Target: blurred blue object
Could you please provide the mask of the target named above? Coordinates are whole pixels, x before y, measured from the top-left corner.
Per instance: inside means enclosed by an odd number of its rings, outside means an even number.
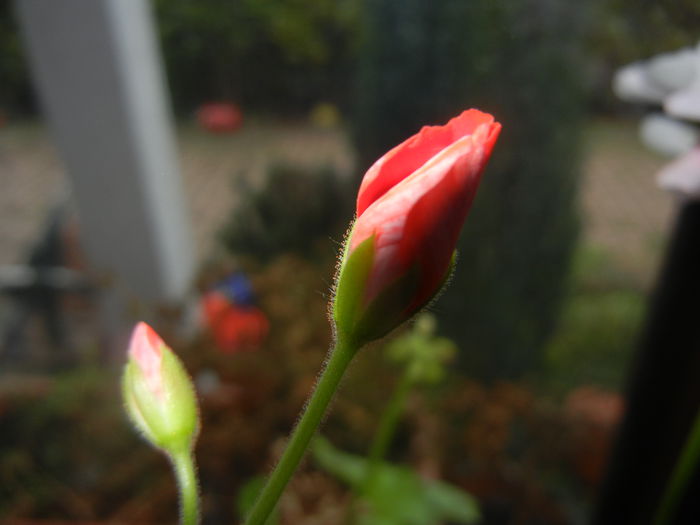
[[[214,288],[222,293],[233,303],[240,306],[253,306],[255,303],[255,297],[250,280],[243,272],[237,271],[228,276],[219,282]]]

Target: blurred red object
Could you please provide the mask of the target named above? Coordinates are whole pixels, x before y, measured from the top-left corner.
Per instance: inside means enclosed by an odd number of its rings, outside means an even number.
[[[570,392],[565,401],[564,406],[565,413],[571,418],[577,420],[606,429],[613,429],[621,419],[624,409],[624,403],[622,398],[619,394],[596,387],[583,385]]]
[[[578,476],[592,488],[599,487],[606,467],[614,432],[622,416],[624,409],[624,400],[619,394],[601,389],[594,386],[580,386],[569,393],[564,403],[564,412],[570,422],[570,460]]]
[[[243,119],[241,111],[235,104],[228,102],[213,102],[203,104],[197,111],[197,120],[200,126],[211,133],[232,133],[236,131],[241,127]]]
[[[213,291],[206,294],[202,299],[202,306],[206,325],[213,338],[218,349],[225,353],[235,353],[241,351],[254,350],[261,346],[269,332],[269,322],[263,313],[257,308],[253,306],[240,306],[232,303],[221,293]]]

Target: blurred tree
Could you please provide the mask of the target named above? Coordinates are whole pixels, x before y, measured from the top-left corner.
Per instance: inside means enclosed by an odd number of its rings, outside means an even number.
[[[463,370],[487,377],[520,375],[538,362],[541,351],[554,326],[565,287],[569,261],[577,232],[576,194],[577,158],[582,102],[580,50],[585,5],[544,0],[512,0],[463,2],[458,0],[369,0],[366,4],[364,45],[359,63],[356,119],[353,131],[363,169],[392,146],[416,132],[423,123],[442,122],[470,105],[492,112],[505,127],[461,240],[461,256],[452,283],[436,307],[445,332],[460,344]]]
[[[590,58],[587,70],[586,89],[591,93],[590,102],[591,108],[597,112],[621,111],[625,112],[634,111],[635,108],[617,99],[609,87],[616,70],[623,65],[663,52],[674,51],[684,47],[696,45],[700,36],[700,2],[694,0],[595,0],[591,5],[596,23],[591,25],[587,34],[585,46]]]
[[[352,45],[354,21],[357,15],[358,0],[155,0],[163,47],[174,101],[179,109],[189,109],[208,99],[233,99],[245,105],[262,106],[271,109],[283,109],[327,99],[333,100],[344,84],[339,77],[346,71]]]
[[[0,2],[0,57],[3,57],[0,61],[0,114],[8,111],[22,113],[33,111],[35,107],[35,103],[30,87],[29,78],[17,26],[13,17],[11,2]]]
[[[695,45],[700,35],[700,4],[695,0],[616,0],[606,1],[598,0],[595,5],[597,23],[590,32],[592,51],[607,57],[615,58],[618,66],[631,61],[648,57],[656,53],[675,50],[684,46]]]
[[[220,237],[223,243],[232,253],[253,257],[260,261],[266,261],[285,253],[297,253],[311,260],[331,258],[335,255],[334,251],[325,251],[336,248],[328,243],[329,238],[340,239],[352,212],[353,202],[347,197],[353,193],[347,189],[347,181],[330,166],[324,166],[313,169],[273,163],[269,168],[264,186],[256,189],[245,182],[240,182],[236,190],[243,197],[240,206],[236,207],[221,231]],[[317,249],[321,239],[322,250]]]
[[[366,0],[365,5],[362,41],[358,62],[357,85],[357,106],[353,112],[353,138],[358,150],[359,165],[363,170],[390,148],[403,140],[421,124],[435,118],[435,80],[432,68],[436,65],[433,61],[435,32],[433,27],[440,2],[425,2],[421,0]]]

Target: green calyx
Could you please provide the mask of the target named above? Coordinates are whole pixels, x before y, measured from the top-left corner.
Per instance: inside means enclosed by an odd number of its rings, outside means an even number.
[[[346,253],[340,267],[333,306],[333,317],[338,333],[362,345],[385,336],[413,315],[406,315],[406,308],[417,290],[418,276],[417,269],[413,269],[395,280],[383,290],[369,304],[365,303],[366,284],[374,261],[375,249],[374,250],[375,238],[371,236],[360,244],[350,253]]]
[[[357,332],[358,321],[362,314],[365,285],[368,279],[374,257],[374,237],[372,236],[364,241],[354,249],[352,253],[348,253],[349,238],[348,240],[338,274],[335,290],[332,313],[337,332],[344,337],[351,337],[359,342],[361,338]]]
[[[198,414],[195,394],[190,378],[179,360],[171,350],[163,345],[161,366],[162,384],[162,395],[156,395],[148,387],[145,376],[136,362],[130,359],[125,368],[122,381],[122,392],[127,412],[133,424],[149,442],[171,454],[190,449],[198,428]]]
[[[448,281],[457,256],[453,256],[442,283],[431,297],[421,304],[410,308],[418,291],[420,280],[420,269],[416,264],[388,285],[367,305],[364,300],[367,282],[374,261],[375,251],[375,237],[371,236],[360,244],[350,253],[346,251],[340,266],[333,305],[333,319],[339,335],[348,337],[360,344],[365,344],[373,340],[383,337],[403,323],[411,318],[431,301]]]

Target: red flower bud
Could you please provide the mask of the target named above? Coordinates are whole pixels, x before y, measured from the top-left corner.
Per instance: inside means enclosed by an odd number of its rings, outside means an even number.
[[[471,108],[442,126],[424,127],[420,132],[394,148],[377,161],[364,176],[357,198],[357,220],[350,231],[339,273],[333,313],[338,330],[358,339],[368,341],[382,336],[412,316],[434,297],[448,276],[459,234],[476,192],[481,176],[502,127],[490,115]]]
[[[128,351],[128,360],[124,373],[122,384],[122,391],[127,412],[136,428],[154,445],[171,453],[189,449],[197,431],[198,421],[196,401],[193,387],[189,377],[179,360],[152,328],[141,321],[134,329]]]
[[[147,324],[143,322],[139,322],[134,329],[128,351],[129,358],[137,364],[143,375],[145,384],[147,388],[153,396],[161,400],[164,398],[163,381],[161,374],[161,368],[164,343],[158,334]]]

